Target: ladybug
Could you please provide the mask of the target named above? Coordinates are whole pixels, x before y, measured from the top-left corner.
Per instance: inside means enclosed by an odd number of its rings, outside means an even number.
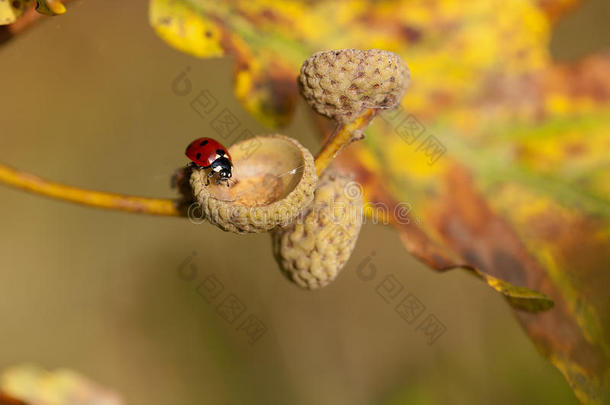
[[[226,181],[229,187],[229,180],[232,176],[232,163],[231,158],[226,148],[217,141],[211,138],[203,137],[205,138],[199,138],[191,142],[186,149],[185,153],[187,157],[193,161],[196,166],[205,169],[211,169],[207,176],[207,180],[206,185],[209,185],[210,178],[216,173],[218,174],[217,185],[222,181]]]

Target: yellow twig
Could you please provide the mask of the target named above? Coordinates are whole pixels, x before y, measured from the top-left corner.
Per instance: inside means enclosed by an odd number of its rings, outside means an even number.
[[[93,207],[136,213],[165,216],[186,216],[185,212],[180,209],[178,200],[141,197],[117,194],[85,189],[62,184],[43,179],[29,173],[20,171],[0,163],[0,182],[24,190],[49,197]],[[342,124],[328,139],[315,160],[316,170],[319,177],[340,151],[352,141],[359,138],[357,134],[365,129],[376,115],[379,110],[371,109],[353,121]]]
[[[4,183],[20,189],[54,198],[94,207],[154,215],[169,216],[181,216],[185,215],[179,210],[176,201],[169,199],[163,199],[129,196],[84,189],[65,185],[45,180],[31,174],[14,169],[4,165],[0,164],[0,183]]]
[[[367,109],[364,113],[354,120],[347,123],[341,123],[339,127],[328,139],[315,159],[315,163],[317,175],[320,176],[337,155],[343,148],[354,140],[359,139],[358,134],[365,130],[378,113],[379,109]]]

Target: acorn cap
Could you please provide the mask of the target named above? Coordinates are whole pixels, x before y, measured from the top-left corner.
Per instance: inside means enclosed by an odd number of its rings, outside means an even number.
[[[344,49],[345,50],[325,51],[316,53],[306,60],[302,65],[299,78],[299,86],[302,95],[312,107],[319,113],[337,121],[344,122],[352,120],[368,108],[393,108],[400,103],[409,84],[410,74],[408,67],[401,57],[392,52],[375,49],[366,50]]]
[[[284,225],[293,221],[305,207],[311,203],[317,179],[313,158],[310,152],[294,139],[281,135],[253,137],[234,144],[228,150],[232,157],[233,175],[228,188],[225,183],[218,184],[212,179],[206,186],[208,169],[193,169],[190,178],[190,185],[196,202],[189,207],[189,218],[196,210],[208,221],[226,231],[241,233],[269,231],[279,225]]]
[[[326,171],[321,177],[315,192],[313,203],[291,224],[283,228],[278,228],[272,232],[272,239],[274,254],[282,270],[287,277],[303,288],[314,289],[322,287],[334,280],[349,258],[354,248],[361,228],[363,217],[363,199],[360,185],[337,173]]]

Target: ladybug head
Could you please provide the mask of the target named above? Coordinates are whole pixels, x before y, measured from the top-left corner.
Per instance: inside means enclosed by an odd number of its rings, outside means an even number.
[[[228,179],[232,177],[232,174],[230,166],[228,169],[223,169],[219,172],[219,176],[223,179]]]
[[[218,174],[221,180],[226,180],[231,178],[232,176],[232,165],[230,161],[225,157],[221,157],[215,161],[216,168],[215,170]]]

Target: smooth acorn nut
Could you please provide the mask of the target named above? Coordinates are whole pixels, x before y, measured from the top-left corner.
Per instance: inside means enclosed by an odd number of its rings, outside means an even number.
[[[360,186],[348,177],[337,173],[327,171],[321,177],[315,192],[313,203],[291,224],[273,231],[272,238],[274,254],[283,273],[291,280],[303,288],[316,289],[325,286],[335,279],[349,258],[355,246],[361,228],[363,217],[363,199]]]
[[[393,52],[375,49],[364,50],[350,49],[326,51],[316,53],[306,60],[302,65],[299,78],[299,85],[301,93],[311,107],[321,114],[340,122],[346,122],[355,118],[369,108],[393,108],[400,103],[409,84],[410,74],[408,67],[402,58]]]
[[[233,176],[228,186],[224,183],[217,184],[213,180],[207,185],[207,171],[202,169],[194,169],[190,176],[190,185],[196,202],[189,206],[189,217],[193,218],[200,215],[211,223],[226,231],[241,233],[266,232],[278,226],[290,223],[311,203],[317,181],[313,157],[309,151],[294,139],[281,135],[257,136],[237,143],[228,148],[233,164]]]

